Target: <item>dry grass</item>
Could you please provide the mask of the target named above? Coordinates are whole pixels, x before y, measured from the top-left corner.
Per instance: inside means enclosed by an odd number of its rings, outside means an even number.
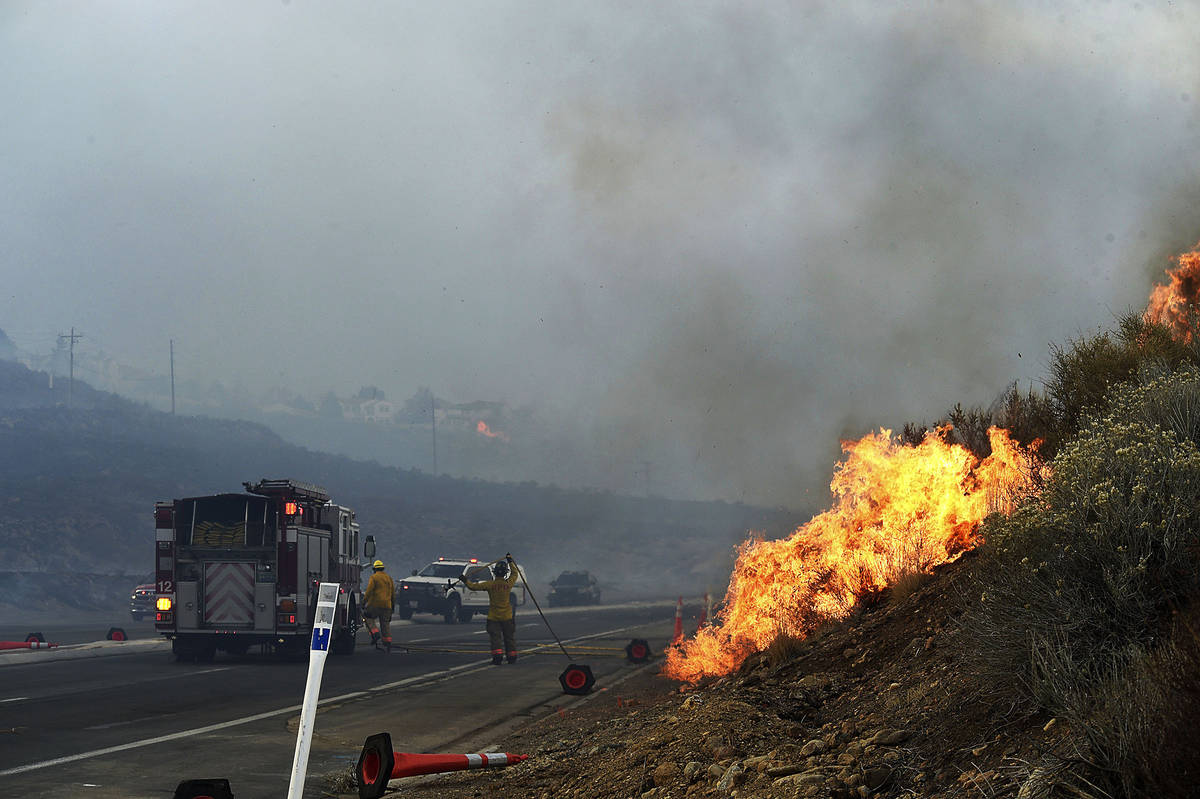
[[[790,662],[809,651],[805,639],[788,635],[778,635],[762,655],[771,669],[773,669]]]
[[[1200,785],[1200,753],[1195,726],[1200,716],[1200,640],[1196,633],[1200,620],[1200,608],[1194,603],[1190,613],[1177,615],[1169,640],[1157,647],[1134,654],[1122,670],[1098,686],[1095,710],[1082,728],[1092,749],[1113,776],[1114,786],[1126,796],[1169,797],[1195,796],[1196,786]]]
[[[891,587],[891,596],[894,602],[908,597],[932,579],[931,575],[925,572],[917,571],[905,571],[898,576]]]

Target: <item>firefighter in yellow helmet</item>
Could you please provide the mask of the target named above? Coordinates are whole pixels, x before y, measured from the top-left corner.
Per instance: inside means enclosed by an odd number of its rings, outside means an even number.
[[[390,652],[392,643],[390,632],[390,623],[395,601],[395,589],[393,580],[385,571],[384,563],[380,560],[375,560],[373,564],[373,572],[368,582],[364,598],[363,616],[373,644],[378,651]]]
[[[505,654],[509,663],[515,663],[517,659],[514,610],[510,601],[511,590],[520,575],[512,556],[508,553],[504,560],[498,561],[491,567],[495,579],[476,582],[471,581],[462,576],[458,578],[471,590],[486,590],[489,595],[489,608],[486,624],[486,628],[490,641],[493,665],[500,665]]]

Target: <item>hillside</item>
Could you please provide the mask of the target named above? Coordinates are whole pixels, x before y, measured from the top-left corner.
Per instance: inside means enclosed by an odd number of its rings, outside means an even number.
[[[529,761],[496,774],[449,775],[429,784],[404,790],[407,797],[465,799],[481,796],[673,799],[691,796],[740,796],[757,798],[903,796],[954,797],[1014,796],[1030,778],[1030,769],[1046,754],[1072,755],[1068,729],[1045,713],[999,701],[993,688],[974,680],[960,640],[958,595],[979,559],[969,556],[940,568],[930,580],[907,595],[886,594],[848,620],[803,643],[795,642],[749,659],[737,673],[690,689],[649,671],[569,711],[539,719],[498,742],[498,750],[531,754]],[[1057,775],[1048,772],[1036,779],[1049,789]]]
[[[528,761],[500,772],[455,774],[403,788],[411,799],[472,799],[483,796],[596,799],[718,797],[857,799],[871,797],[1098,799],[1117,795],[1189,798],[1200,777],[1200,763],[1191,726],[1200,707],[1200,690],[1194,686],[1172,706],[1158,701],[1131,710],[1127,719],[1149,721],[1160,731],[1154,753],[1140,753],[1163,768],[1153,792],[1108,793],[1091,783],[1087,728],[1018,697],[1007,683],[982,677],[966,617],[967,595],[979,574],[996,566],[978,553],[969,553],[922,581],[883,593],[845,620],[804,641],[783,641],[746,661],[736,673],[691,687],[660,676],[657,665],[567,711],[537,719],[496,742],[496,750],[530,754]],[[1190,638],[1177,674],[1200,669],[1200,639]],[[346,773],[325,776],[332,791],[349,785]],[[1200,614],[1192,613],[1190,623],[1200,630]]]
[[[852,476],[855,491],[837,495],[835,506],[782,541],[754,543],[742,549],[718,623],[668,651],[662,677],[646,672],[566,714],[539,719],[499,745],[535,756],[500,776],[450,777],[408,795],[680,798],[690,796],[809,797],[1015,797],[1019,799],[1195,798],[1200,779],[1200,534],[1200,337],[1162,321],[1129,313],[1117,328],[1054,349],[1045,393],[1013,394],[1002,408],[955,413],[991,435],[991,453],[1021,470],[1006,498],[981,516],[941,513],[946,504],[967,501],[988,479],[988,459],[949,440],[972,435],[941,424],[905,446],[871,437],[844,447],[848,457],[834,477],[835,486]],[[928,548],[899,546],[908,538],[925,543],[944,528],[969,533],[931,563]],[[1029,450],[1004,449],[1008,434],[989,426],[1029,432]],[[948,477],[951,490],[933,491],[915,475]],[[868,444],[869,463],[890,468],[856,472],[856,456]],[[926,470],[927,455],[947,456]]]
[[[0,539],[0,558],[8,571],[143,574],[150,572],[153,534],[150,517],[155,500],[240,489],[243,480],[287,476],[324,485],[336,500],[355,509],[364,534],[375,535],[381,556],[397,574],[439,555],[464,553],[492,557],[511,551],[523,558],[536,582],[546,582],[564,568],[586,568],[599,575],[610,593],[701,593],[707,583],[717,590],[728,576],[734,547],[751,529],[776,535],[795,522],[784,513],[719,502],[688,502],[638,498],[536,485],[461,480],[331,455],[291,445],[260,424],[164,414],[76,382],[70,409],[62,379],[50,390],[46,376],[9,361],[0,363]]]

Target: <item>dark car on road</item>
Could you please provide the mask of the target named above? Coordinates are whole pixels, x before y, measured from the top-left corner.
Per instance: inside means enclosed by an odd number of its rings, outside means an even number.
[[[130,600],[130,610],[133,621],[140,621],[144,618],[151,617],[155,614],[155,605],[156,599],[154,583],[140,584],[133,590]]]
[[[548,598],[549,606],[585,605],[600,604],[600,591],[596,578],[592,576],[586,571],[564,571],[550,583],[551,588]]]

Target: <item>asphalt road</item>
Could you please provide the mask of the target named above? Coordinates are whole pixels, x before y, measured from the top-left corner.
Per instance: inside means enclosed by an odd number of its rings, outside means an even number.
[[[237,798],[286,796],[308,666],[254,653],[236,659],[221,652],[212,663],[176,664],[165,641],[132,635],[143,626],[130,624],[131,641],[68,645],[76,630],[42,628],[49,641],[58,632],[61,648],[45,651],[0,652],[0,795],[19,797],[170,797],[181,779],[201,777],[227,777]],[[395,646],[391,656],[373,651],[360,631],[358,652],[350,657],[328,656],[304,797],[326,796],[320,775],[353,767],[363,740],[373,732],[390,731],[398,751],[485,751],[515,724],[578,700],[562,693],[558,678],[568,661],[532,607],[518,612],[518,645],[524,654],[514,665],[491,666],[483,620],[449,626],[432,616],[393,624]],[[646,638],[659,653],[673,629],[673,602],[548,610],[546,615],[576,662],[589,664],[597,678],[596,692],[604,692],[637,667],[626,662],[623,648],[633,637]]]
[[[129,640],[142,639],[152,639],[160,637],[154,628],[153,622],[149,620],[134,622],[127,615],[123,618],[85,622],[25,623],[18,626],[11,623],[0,623],[0,641],[24,641],[27,635],[33,632],[41,632],[48,643],[57,643],[61,645],[71,645],[106,640],[108,632],[114,627],[123,631]]]

